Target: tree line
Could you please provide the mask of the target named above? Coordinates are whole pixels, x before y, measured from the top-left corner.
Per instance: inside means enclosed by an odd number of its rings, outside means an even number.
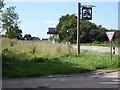
[[[96,24],[91,22],[87,20],[80,20],[80,42],[83,43],[99,43],[108,41],[107,37],[105,33],[106,31],[110,31],[109,30],[103,27],[101,26],[103,25],[96,25]],[[73,43],[77,43],[77,16],[74,14],[71,15],[67,14],[63,16],[62,15],[59,19],[59,22],[56,27],[57,29],[58,27],[59,33],[59,40],[58,40],[59,42],[63,41],[65,42],[67,41],[67,37],[68,35],[69,42]],[[118,35],[120,35],[120,31],[116,31],[116,33],[114,39],[115,40],[119,40],[120,36]],[[68,33],[67,31],[68,29]],[[114,31],[113,29],[112,31]]]
[[[29,34],[25,34],[23,37],[22,32],[22,30],[21,30],[19,25],[21,21],[19,21],[19,16],[15,11],[16,6],[11,6],[3,10],[5,4],[3,0],[0,0],[0,19],[1,23],[0,24],[1,32],[0,33],[5,32],[5,34],[1,36],[4,37],[11,38],[12,39],[27,40],[40,40],[39,37],[33,37]]]
[[[2,29],[1,32],[3,31],[6,33],[1,37],[13,38],[11,39],[15,38],[21,40],[40,40],[39,37],[33,37],[29,34],[27,34],[23,36],[22,34],[22,30],[21,30],[19,25],[21,21],[19,21],[19,15],[15,12],[15,8],[17,7],[13,6],[10,6],[10,7],[3,10],[5,4],[3,0],[0,0],[0,28]],[[91,22],[87,20],[80,20],[81,24],[80,22],[80,39],[81,43],[99,43],[103,42],[108,41],[108,40],[105,34],[106,31],[110,31],[109,30],[103,27],[101,26],[103,25],[96,25],[96,24]],[[61,42],[66,42],[67,40],[67,36],[69,41],[69,42],[73,43],[77,43],[77,16],[74,14],[68,15],[70,14],[66,14],[66,15],[60,17],[59,20],[58,25],[57,23],[56,28],[58,28],[59,35],[59,39],[56,41]],[[118,39],[120,43],[119,37],[120,39],[120,31],[117,31],[115,35],[114,40],[118,41]],[[52,39],[53,39],[54,35],[53,36],[49,38]]]

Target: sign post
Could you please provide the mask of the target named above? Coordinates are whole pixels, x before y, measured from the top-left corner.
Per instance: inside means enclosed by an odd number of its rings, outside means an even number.
[[[56,28],[48,28],[48,30],[47,34],[51,34],[49,35],[54,34],[54,36],[55,34],[54,39],[56,43],[57,37],[57,35],[59,35],[58,29]]]
[[[92,5],[81,5],[81,3],[78,3],[78,12],[77,25],[77,54],[80,54],[80,19],[82,15],[82,20],[92,20],[92,7],[96,7]],[[82,9],[82,14],[81,12]]]
[[[81,8],[80,10],[81,6],[81,3],[78,3],[78,13],[77,26],[77,54],[80,54],[80,18],[81,12],[80,14],[81,10],[80,12]]]
[[[110,42],[110,59],[112,62],[112,42]]]
[[[83,7],[82,10],[82,20],[92,20],[92,7]]]
[[[110,61],[112,61],[112,39],[116,31],[107,31],[106,34],[110,43]]]

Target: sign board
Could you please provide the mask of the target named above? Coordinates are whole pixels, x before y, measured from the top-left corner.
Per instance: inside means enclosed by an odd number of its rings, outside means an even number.
[[[58,29],[56,28],[48,28],[48,30],[47,34],[58,34]]]
[[[82,10],[82,20],[92,20],[92,7],[83,7]]]
[[[108,38],[109,42],[112,42],[112,39],[116,31],[107,31],[106,34]]]

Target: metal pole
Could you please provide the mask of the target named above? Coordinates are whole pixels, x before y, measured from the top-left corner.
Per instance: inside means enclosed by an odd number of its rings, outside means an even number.
[[[77,54],[80,54],[80,13],[81,3],[78,3],[78,13],[77,26]]]
[[[67,31],[67,46],[69,41],[68,38],[68,29]]]
[[[112,42],[110,42],[110,61],[112,61]]]

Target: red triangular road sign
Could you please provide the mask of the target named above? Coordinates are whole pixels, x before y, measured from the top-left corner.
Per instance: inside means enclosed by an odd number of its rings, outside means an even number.
[[[108,38],[109,42],[112,42],[112,39],[116,31],[107,31],[106,34]]]

